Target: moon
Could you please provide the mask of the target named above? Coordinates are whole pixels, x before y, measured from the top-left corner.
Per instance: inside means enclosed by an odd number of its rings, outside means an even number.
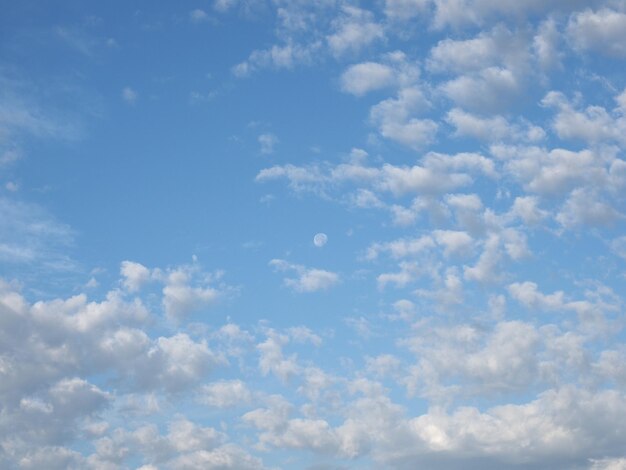
[[[319,248],[323,247],[326,243],[327,243],[328,239],[327,235],[324,233],[318,233],[314,236],[313,241],[314,245]]]

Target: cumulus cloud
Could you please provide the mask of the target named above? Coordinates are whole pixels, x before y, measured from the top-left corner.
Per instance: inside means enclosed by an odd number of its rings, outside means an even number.
[[[328,44],[331,52],[336,56],[340,56],[349,52],[357,52],[373,42],[384,38],[384,31],[382,26],[375,22],[372,12],[352,6],[345,5],[342,9],[342,15],[333,21],[333,26],[334,32],[327,37]]]
[[[589,9],[573,14],[567,26],[567,32],[569,39],[576,48],[585,51],[594,52],[622,59],[626,57],[626,14],[621,12],[606,8],[595,11]]]
[[[217,300],[221,293],[218,289],[211,285],[215,281],[215,276],[208,275],[198,276],[197,268],[193,267],[183,267],[169,271],[163,278],[164,285],[163,290],[163,306],[166,314],[171,318],[178,319],[188,314],[211,305]],[[195,281],[196,285],[191,284]]]
[[[455,128],[455,136],[462,137],[471,137],[489,142],[516,141],[536,142],[540,141],[546,137],[545,131],[540,127],[528,123],[518,124],[511,123],[502,116],[484,117],[466,112],[458,108],[454,108],[447,113],[446,121]]]
[[[340,278],[338,274],[333,272],[315,268],[308,268],[302,265],[293,264],[281,259],[272,259],[269,264],[279,271],[293,271],[298,276],[294,278],[285,278],[284,282],[286,286],[291,288],[295,291],[304,293],[309,292],[314,292],[322,290],[326,290],[334,286],[340,282]]]
[[[374,62],[364,62],[349,67],[341,76],[341,86],[344,91],[359,96],[375,90],[381,89],[390,86],[394,81],[394,74],[392,68],[386,65]]]
[[[370,188],[381,193],[390,193],[397,197],[412,193],[441,194],[470,184],[473,180],[473,175],[481,175],[493,178],[497,177],[493,161],[479,154],[465,153],[450,155],[429,152],[422,160],[421,165],[405,166],[398,166],[386,163],[379,167],[368,166],[365,162],[359,161],[339,164],[334,166],[317,164],[306,167],[299,167],[291,164],[263,169],[256,176],[257,181],[286,178],[293,189],[298,191],[309,190],[323,193],[324,191],[340,184],[352,183],[364,188]]]
[[[520,94],[522,85],[516,75],[509,69],[498,67],[488,67],[475,74],[462,75],[443,84],[441,88],[445,95],[458,105],[472,111],[488,113],[502,111],[511,105]]]
[[[590,106],[583,110],[578,110],[575,105],[571,102],[560,92],[551,91],[542,99],[542,104],[547,107],[556,109],[557,113],[553,121],[552,126],[559,137],[564,140],[582,140],[593,144],[613,142],[619,143],[622,147],[626,145],[625,135],[626,131],[626,117],[620,107],[611,113],[601,106]],[[615,98],[619,104],[619,96]]]
[[[246,404],[252,399],[252,394],[244,382],[240,380],[232,380],[230,381],[221,381],[205,385],[202,389],[200,396],[200,401],[214,407],[223,408]]]
[[[131,292],[135,292],[139,290],[143,284],[150,280],[151,276],[151,271],[147,268],[139,263],[128,261],[124,261],[121,263],[120,274],[124,277],[122,282],[125,288]]]
[[[390,98],[379,103],[370,109],[370,120],[379,130],[380,134],[384,137],[415,149],[419,149],[433,141],[438,128],[437,123],[429,119],[419,119],[413,115],[423,113],[429,104],[420,90],[416,88],[407,88],[399,91],[397,98]]]
[[[417,64],[407,58],[406,54],[401,51],[396,51],[386,54],[381,58],[380,62],[369,61],[355,64],[348,67],[341,75],[340,80],[342,90],[357,96],[361,96],[372,91],[392,87],[407,88],[417,83],[420,73]]]

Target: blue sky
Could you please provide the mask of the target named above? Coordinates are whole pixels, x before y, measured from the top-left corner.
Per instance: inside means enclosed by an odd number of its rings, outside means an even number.
[[[626,253],[626,78],[626,3],[622,0],[553,1],[437,0],[321,1],[259,0],[66,2],[0,2],[0,468],[264,469],[626,469],[626,355],[623,312]]]

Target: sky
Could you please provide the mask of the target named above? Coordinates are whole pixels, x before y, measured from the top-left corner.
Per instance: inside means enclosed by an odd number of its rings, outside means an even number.
[[[626,0],[378,0],[358,0],[0,1],[0,467],[4,469],[423,470],[509,469],[626,470],[626,203]]]

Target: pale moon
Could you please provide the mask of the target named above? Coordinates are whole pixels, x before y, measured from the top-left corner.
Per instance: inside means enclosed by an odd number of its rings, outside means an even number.
[[[324,233],[318,233],[313,237],[313,242],[316,247],[323,247],[327,242],[328,238],[326,234]]]

